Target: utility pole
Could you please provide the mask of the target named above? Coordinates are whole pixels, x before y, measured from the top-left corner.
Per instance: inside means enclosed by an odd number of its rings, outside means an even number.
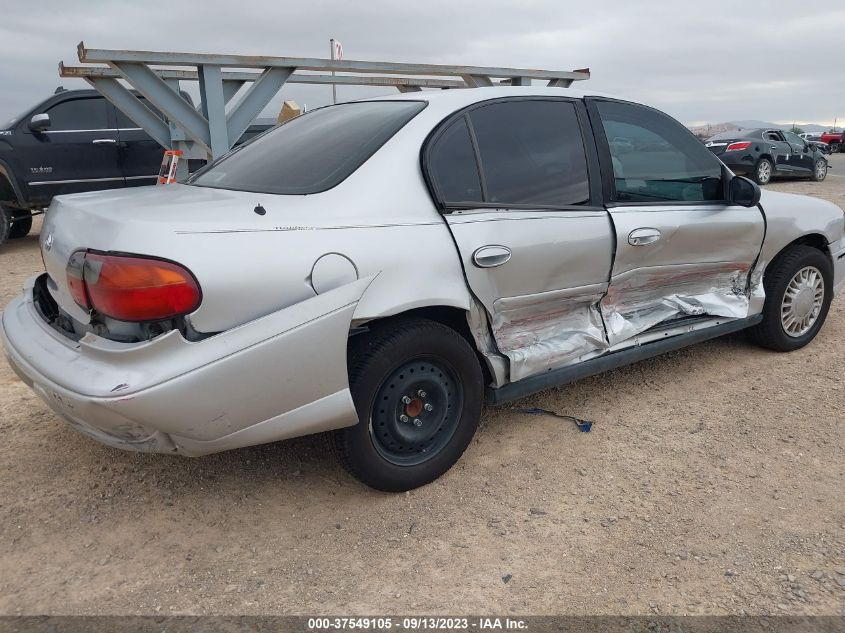
[[[330,42],[330,57],[332,61],[336,60],[336,52],[335,39],[331,37]],[[332,103],[336,105],[336,84],[332,83]],[[330,72],[333,78],[335,75],[335,71]]]

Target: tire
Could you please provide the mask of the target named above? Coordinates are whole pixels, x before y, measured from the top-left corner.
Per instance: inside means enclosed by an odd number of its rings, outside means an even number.
[[[369,333],[356,336],[350,341],[349,368],[351,392],[359,418],[358,424],[334,432],[334,444],[339,457],[346,469],[365,484],[382,491],[402,492],[427,484],[441,476],[455,464],[469,444],[479,423],[483,399],[483,374],[474,349],[461,335],[443,324],[418,318],[411,318],[375,324]]]
[[[0,207],[0,245],[4,244],[10,237],[11,227],[13,216],[13,212],[11,209],[4,207]]]
[[[9,233],[9,239],[15,239],[22,238],[29,234],[33,221],[31,213],[28,211],[13,211],[13,221]]]
[[[819,182],[825,180],[827,174],[828,166],[828,162],[824,159],[820,159],[815,162],[811,178],[812,181]]]
[[[763,347],[780,352],[789,352],[803,347],[813,340],[825,321],[832,298],[832,262],[823,252],[809,246],[797,245],[787,249],[774,260],[765,274],[763,283],[766,295],[763,312],[763,321],[749,330],[749,334],[754,341]],[[816,313],[806,330],[799,328],[789,333],[786,324],[788,317],[782,315],[782,311],[787,310],[785,302],[788,288],[793,293],[795,288],[790,286],[797,275],[806,270],[815,271],[820,278],[822,296]],[[807,305],[808,297],[813,298],[812,285],[808,284],[807,295],[804,290],[790,302],[796,305],[796,310]],[[815,303],[810,314],[816,312]]]
[[[840,149],[840,143],[831,143],[829,146],[829,152],[832,154],[839,153]]]
[[[772,161],[767,158],[761,158],[755,167],[752,178],[758,185],[765,185],[770,182],[774,169]]]

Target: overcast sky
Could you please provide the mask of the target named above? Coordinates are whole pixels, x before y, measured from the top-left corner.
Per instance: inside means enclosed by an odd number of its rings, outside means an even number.
[[[57,62],[76,63],[76,44],[82,39],[90,48],[109,48],[327,57],[330,36],[342,40],[346,59],[517,66],[563,70],[591,67],[590,88],[654,105],[688,124],[746,119],[827,123],[845,120],[845,1],[833,0],[811,3],[792,0],[535,0],[512,1],[426,0],[422,2],[230,0],[159,2],[107,0],[5,0],[0,29],[0,121],[23,112],[62,84],[69,88],[87,87],[83,81],[58,78]],[[331,101],[329,86],[286,86],[279,96],[315,107]],[[340,86],[340,98],[390,93],[390,88],[371,92]]]

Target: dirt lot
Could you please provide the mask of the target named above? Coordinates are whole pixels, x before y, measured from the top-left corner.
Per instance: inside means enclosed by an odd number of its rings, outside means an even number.
[[[101,446],[69,429],[2,364],[0,376],[0,613],[126,614],[439,613],[697,614],[750,613],[845,614],[845,503],[843,362],[845,358],[845,298],[838,298],[817,341],[799,352],[781,356],[753,347],[741,336],[724,338],[535,396],[516,406],[539,406],[597,421],[591,433],[580,433],[572,423],[500,409],[487,410],[478,437],[456,468],[438,482],[405,495],[378,494],[356,483],[339,468],[318,437],[194,459],[124,453]],[[41,265],[34,234],[0,251],[0,305],[4,305]],[[826,183],[775,183],[769,188],[821,196],[845,206],[845,156],[839,156]]]

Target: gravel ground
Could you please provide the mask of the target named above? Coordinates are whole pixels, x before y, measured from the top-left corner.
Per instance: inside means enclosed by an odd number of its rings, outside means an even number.
[[[508,408],[486,410],[478,436],[458,465],[438,482],[401,496],[377,493],[358,484],[340,469],[319,436],[196,459],[126,453],[101,446],[69,429],[2,364],[0,372],[0,614],[156,614],[416,613],[625,614],[845,614],[845,509],[843,463],[845,300],[839,297],[815,343],[791,355],[779,355],[756,348],[737,334],[537,395],[514,406],[538,406],[596,421],[591,434],[552,417],[522,415]],[[0,306],[13,297],[28,276],[42,269],[35,234],[0,251]],[[777,182],[768,188],[817,195],[845,206],[845,156],[833,156],[834,169],[825,183]]]

